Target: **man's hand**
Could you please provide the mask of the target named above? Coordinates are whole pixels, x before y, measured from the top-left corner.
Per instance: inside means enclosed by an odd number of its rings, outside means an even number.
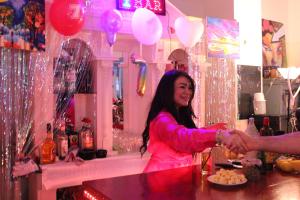
[[[230,130],[232,131],[225,130],[227,131],[223,131],[223,133],[221,136],[221,140],[222,144],[224,144],[229,150],[234,152],[237,153],[245,153],[250,150],[246,142],[241,136],[243,134],[245,134],[241,131],[237,130]]]

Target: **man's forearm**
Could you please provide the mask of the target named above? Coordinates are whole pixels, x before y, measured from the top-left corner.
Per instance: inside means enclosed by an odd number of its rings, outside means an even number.
[[[257,138],[256,149],[259,150],[270,151],[274,152],[283,153],[300,154],[300,133],[298,132],[296,133],[292,133],[279,136],[265,136],[259,137]]]

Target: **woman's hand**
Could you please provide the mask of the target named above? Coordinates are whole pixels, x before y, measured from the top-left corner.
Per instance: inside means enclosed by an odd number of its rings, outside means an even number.
[[[220,136],[221,143],[225,145],[229,150],[234,152],[237,153],[245,153],[250,150],[247,144],[241,136],[243,134],[245,134],[241,131],[237,130],[230,130],[232,131],[224,130]]]
[[[256,137],[250,136],[247,134],[241,131],[239,131],[235,133],[240,136],[240,137],[246,144],[248,148],[248,151],[259,150],[260,142],[259,136]]]

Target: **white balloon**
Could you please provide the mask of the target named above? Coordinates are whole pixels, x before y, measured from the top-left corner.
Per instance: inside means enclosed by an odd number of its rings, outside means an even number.
[[[161,38],[162,34],[162,24],[158,17],[151,11],[147,9],[143,8],[138,8],[134,13],[132,17],[131,25],[133,33],[137,40],[146,45],[152,45],[154,44]]]
[[[200,40],[203,33],[204,27],[202,21],[203,20],[198,18],[178,17],[175,21],[174,27],[175,29],[176,34],[180,42],[186,47],[192,47]]]

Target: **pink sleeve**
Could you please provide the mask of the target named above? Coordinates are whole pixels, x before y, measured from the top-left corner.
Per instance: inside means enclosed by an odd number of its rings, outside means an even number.
[[[157,138],[159,140],[166,143],[175,150],[181,152],[188,153],[199,152],[209,147],[213,147],[216,142],[215,136],[216,138],[216,130],[209,130],[198,128],[200,129],[194,128],[187,128],[182,125],[178,124],[171,114],[165,112],[160,114],[155,118],[151,124],[151,132],[153,131]]]

